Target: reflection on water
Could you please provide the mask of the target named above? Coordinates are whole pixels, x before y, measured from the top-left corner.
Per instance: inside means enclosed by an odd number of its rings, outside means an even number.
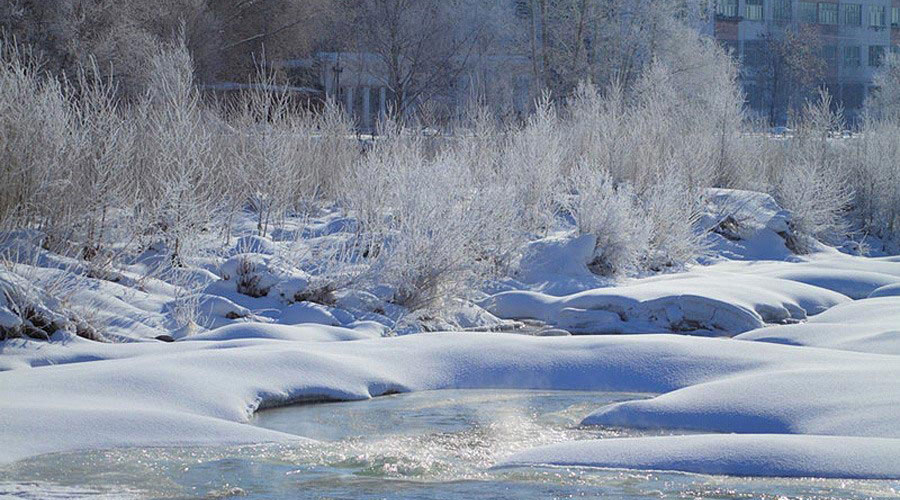
[[[642,397],[638,395],[532,391],[440,391],[384,397],[369,401],[298,406],[260,412],[253,424],[320,440],[313,444],[265,445],[225,448],[129,449],[43,456],[0,468],[0,497],[27,498],[375,498],[415,498],[430,499],[603,497],[624,498],[894,498],[900,495],[900,482],[732,478],[669,473],[651,473],[569,468],[529,468],[490,470],[491,465],[514,452],[531,447],[568,440],[610,438],[637,435],[634,431],[578,427],[578,422],[588,412],[606,403]]]

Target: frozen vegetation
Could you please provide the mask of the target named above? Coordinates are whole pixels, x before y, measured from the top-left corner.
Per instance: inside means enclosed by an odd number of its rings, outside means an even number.
[[[581,86],[565,100],[544,96],[524,123],[502,123],[480,109],[451,127],[385,122],[375,137],[358,138],[339,107],[330,102],[318,110],[298,109],[289,97],[253,88],[231,103],[209,103],[193,87],[191,58],[182,44],[157,47],[147,91],[136,102],[124,102],[88,68],[75,83],[47,76],[27,49],[3,42],[0,72],[0,251],[0,462],[9,463],[46,453],[104,448],[293,442],[312,443],[308,438],[246,424],[261,409],[298,402],[365,399],[400,392],[453,389],[542,389],[648,393],[653,397],[603,406],[583,415],[582,425],[692,432],[688,435],[568,441],[517,452],[492,466],[583,466],[736,475],[900,479],[900,259],[895,258],[900,240],[899,126],[895,116],[870,116],[853,137],[841,136],[842,118],[825,93],[805,107],[789,137],[773,137],[748,125],[733,63],[720,47],[698,36],[681,36],[630,85]]]

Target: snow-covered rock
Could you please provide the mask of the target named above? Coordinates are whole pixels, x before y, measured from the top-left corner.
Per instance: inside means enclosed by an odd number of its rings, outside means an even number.
[[[900,439],[862,438],[851,437],[759,434],[751,435],[727,434],[608,439],[569,442],[537,448],[518,453],[501,462],[500,467],[542,466],[565,466],[688,472],[692,473],[772,477],[798,477],[880,479],[900,479]]]
[[[787,244],[792,235],[790,227],[791,215],[787,210],[782,209],[770,195],[749,191],[726,189],[708,189],[704,195],[705,210],[698,224],[700,228],[708,233],[708,238],[712,253],[718,256],[738,260],[790,260],[794,254]]]
[[[507,319],[537,319],[575,333],[600,334],[608,333],[693,332],[733,335],[762,327],[768,324],[803,320],[836,305],[850,301],[847,297],[835,292],[795,282],[753,275],[684,273],[640,280],[619,287],[596,289],[561,297],[554,297],[536,292],[522,291],[501,292],[481,302],[481,306],[499,317]]]
[[[100,335],[86,324],[79,316],[64,306],[60,299],[37,287],[21,276],[9,271],[0,271],[0,339],[11,337],[25,337],[48,340],[58,332],[71,336],[77,334],[94,339],[100,339]]]
[[[561,233],[531,242],[527,245],[520,263],[516,278],[530,289],[553,295],[567,294],[608,285],[609,281],[601,278],[592,273],[587,266],[593,258],[596,237],[588,234],[579,236],[569,233]]]

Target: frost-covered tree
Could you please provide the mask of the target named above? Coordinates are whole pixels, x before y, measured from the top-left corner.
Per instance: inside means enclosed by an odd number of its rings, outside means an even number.
[[[750,60],[744,61],[747,65],[746,71],[754,73],[760,103],[767,112],[769,122],[772,126],[780,121],[791,112],[800,110],[806,100],[815,98],[818,86],[822,84],[826,70],[826,62],[821,56],[822,46],[818,36],[812,29],[802,28],[783,28],[765,33],[761,38],[758,51]]]
[[[552,90],[558,97],[566,95],[581,81],[588,80],[604,86],[616,80],[628,87],[640,76],[643,67],[663,52],[677,46],[682,34],[674,30],[679,25],[682,3],[674,0],[540,0],[519,1],[519,14],[528,24],[529,33],[528,42],[536,79],[542,88]]]
[[[353,46],[356,50],[375,54],[382,68],[374,76],[381,76],[387,89],[391,116],[397,121],[403,119],[438,95],[447,93],[457,82],[458,77],[469,67],[483,33],[481,21],[472,19],[471,13],[464,10],[466,2],[457,0],[443,2],[412,0],[363,0],[345,3],[346,12],[350,13],[346,20],[351,26],[347,29],[349,46]]]
[[[864,110],[868,120],[877,120],[895,123],[900,123],[900,55],[891,52],[885,56],[882,66],[874,77],[874,89],[866,101]]]

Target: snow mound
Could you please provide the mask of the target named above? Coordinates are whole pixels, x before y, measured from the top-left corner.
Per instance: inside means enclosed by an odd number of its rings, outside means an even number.
[[[320,325],[295,326],[287,325],[270,325],[259,323],[248,323],[227,326],[204,333],[184,338],[183,341],[197,342],[202,341],[227,341],[234,340],[267,339],[288,341],[321,342],[349,341],[375,338],[380,336],[370,331]]]
[[[480,305],[498,317],[506,319],[536,319],[574,333],[593,334],[671,332],[695,332],[703,334],[732,335],[762,327],[769,323],[799,321],[849,300],[846,296],[827,290],[795,282],[765,277],[717,273],[685,273],[641,280],[620,287],[591,290],[561,297],[526,291],[504,291],[483,301]]]
[[[275,290],[284,300],[291,301],[296,293],[301,292],[306,288],[309,282],[309,277],[298,271],[287,269],[277,265],[271,255],[256,253],[241,253],[233,256],[223,263],[218,270],[219,275],[227,282],[231,283],[235,292],[255,298],[265,297]]]
[[[874,298],[896,296],[900,296],[900,283],[896,283],[894,284],[886,285],[879,288],[873,291],[869,294],[868,298]]]
[[[786,364],[777,369],[751,370],[741,374],[685,387],[647,400],[624,402],[601,408],[584,419],[582,424],[653,429],[674,429],[718,432],[845,435],[900,438],[897,416],[900,412],[900,384],[896,383],[900,375],[900,364],[895,356],[868,355],[854,360],[845,359],[835,364]],[[818,350],[786,347],[801,356],[801,349]]]
[[[888,286],[900,283],[900,277],[877,272],[854,269],[824,269],[802,268],[785,268],[787,269],[768,272],[766,276],[803,283],[837,292],[847,296],[854,300],[866,298],[876,290]]]
[[[737,339],[760,341],[802,346],[811,346],[854,351],[900,355],[900,297],[896,296],[877,297],[839,305],[811,319],[806,324],[768,327],[739,335]]]
[[[289,304],[281,312],[279,319],[280,323],[288,325],[295,325],[307,323],[311,323],[334,326],[338,326],[342,323],[324,306],[310,302],[304,302]]]
[[[274,242],[270,239],[255,235],[247,235],[238,238],[231,251],[231,255],[248,254],[255,254],[274,255],[277,250]]]
[[[571,442],[536,448],[515,454],[502,462],[498,467],[537,466],[566,466],[687,472],[693,473],[769,477],[806,477],[856,479],[900,479],[900,439],[889,439],[827,436],[763,435],[701,435],[608,439]]]
[[[771,195],[759,192],[731,189],[711,188],[706,190],[704,198],[707,210],[707,216],[718,215],[720,219],[729,216],[740,222],[742,227],[754,230],[766,229],[779,233],[790,232],[791,213],[780,206]]]
[[[900,283],[900,262],[894,262],[890,259],[861,257],[843,254],[833,250],[829,250],[806,256],[802,262],[744,262],[738,261],[720,262],[697,271],[715,274],[724,271],[796,281],[841,293],[853,299],[866,298],[880,288],[888,287]]]

